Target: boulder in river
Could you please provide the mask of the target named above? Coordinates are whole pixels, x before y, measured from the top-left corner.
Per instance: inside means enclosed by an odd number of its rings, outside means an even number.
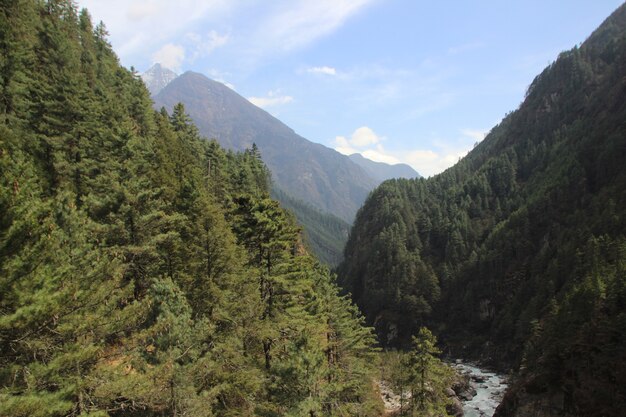
[[[487,379],[485,376],[481,375],[476,375],[472,374],[471,377],[472,380],[477,383],[484,383]]]
[[[476,394],[476,390],[472,387],[470,383],[470,379],[469,375],[459,375],[452,385],[452,388],[456,394],[461,400],[468,401],[472,399]]]

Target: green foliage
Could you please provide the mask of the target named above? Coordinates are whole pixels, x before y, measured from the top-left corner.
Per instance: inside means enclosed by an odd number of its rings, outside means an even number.
[[[623,311],[624,256],[623,247],[626,234],[626,152],[626,6],[622,6],[581,47],[562,53],[530,86],[524,103],[515,112],[509,113],[469,155],[453,167],[430,179],[387,181],[374,191],[359,213],[345,250],[345,260],[338,269],[341,282],[365,313],[369,324],[375,324],[382,343],[409,346],[409,338],[424,322],[434,329],[455,353],[483,359],[506,368],[521,366],[519,387],[526,384],[537,392],[565,394],[568,413],[579,415],[618,415],[624,408],[624,390],[617,383],[624,372]]]
[[[449,400],[446,390],[450,387],[454,372],[440,361],[437,357],[441,352],[436,346],[437,340],[427,328],[421,327],[417,335],[412,338],[412,347],[404,363],[407,370],[406,381],[411,393],[409,408],[411,414],[425,415],[447,415],[446,408],[449,404]]]
[[[175,79],[153,97],[158,107],[164,106],[170,112],[179,101],[183,102],[202,135],[211,138],[217,138],[225,148],[243,151],[256,143],[266,165],[271,169],[274,184],[294,198],[307,203],[348,223],[353,221],[356,212],[369,193],[379,182],[372,178],[361,168],[333,150],[307,140],[296,134],[293,130],[265,111],[256,106],[223,84],[212,80],[199,73],[188,71]]]
[[[350,225],[332,214],[323,212],[310,205],[303,201],[294,198],[278,188],[275,184],[272,190],[272,197],[279,201],[282,207],[293,212],[299,224],[303,225],[303,230],[305,239],[305,243],[318,258],[332,268],[336,267],[341,261],[343,257],[343,252],[349,233]]]
[[[379,415],[379,401],[372,389],[374,336],[349,300],[339,295],[333,276],[303,249],[300,232],[291,215],[269,198],[269,174],[255,146],[242,153],[226,152],[215,143],[203,140],[181,104],[170,114],[152,111],[147,89],[134,73],[121,68],[107,41],[103,24],[94,27],[86,11],[78,12],[73,0],[30,1],[0,2],[0,338],[0,416],[126,416]]]
[[[435,416],[448,415],[446,409],[450,401],[447,391],[453,383],[454,371],[437,357],[442,352],[436,347],[437,339],[427,328],[421,327],[416,337],[412,336],[412,348],[407,351],[386,351],[382,353],[381,379],[387,383],[400,397],[400,415]]]

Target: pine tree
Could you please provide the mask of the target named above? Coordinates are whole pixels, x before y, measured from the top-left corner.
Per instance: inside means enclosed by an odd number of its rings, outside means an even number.
[[[331,275],[306,253],[294,218],[269,197],[270,177],[257,148],[237,154],[201,139],[181,104],[172,113],[152,111],[148,92],[135,73],[120,67],[102,22],[94,27],[86,11],[79,12],[70,0],[40,2],[24,1],[0,3],[0,362],[0,414],[4,416],[145,416],[378,415],[376,397],[371,388],[372,334],[348,300],[339,296]]]
[[[407,370],[406,381],[411,393],[409,405],[410,415],[446,415],[446,408],[448,400],[445,390],[450,385],[452,371],[443,364],[437,357],[441,352],[436,346],[436,338],[427,328],[421,327],[417,335],[412,338],[413,345],[405,362]]]

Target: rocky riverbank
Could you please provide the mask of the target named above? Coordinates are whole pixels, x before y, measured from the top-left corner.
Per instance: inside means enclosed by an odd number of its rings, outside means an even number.
[[[407,408],[411,395],[409,392],[405,392],[402,398],[399,393],[394,392],[386,381],[378,381],[378,388],[384,404],[384,416],[389,417],[402,415],[402,410]],[[452,387],[448,389],[448,396],[451,401],[447,409],[449,415],[459,417],[463,417],[463,406],[462,401],[459,395],[469,395],[471,388],[469,385],[469,379],[465,384],[465,378],[461,375],[459,379]]]
[[[474,365],[458,361],[450,366],[459,374],[447,392],[450,402],[448,413],[456,417],[492,417],[503,396],[507,386],[506,379],[502,376]],[[394,392],[386,381],[378,381],[378,388],[385,406],[385,416],[400,416],[403,408],[407,405],[410,394],[406,392],[402,398],[399,393]]]
[[[469,381],[469,385],[470,389],[464,393],[461,397],[463,404],[463,415],[466,417],[492,417],[496,409],[502,400],[507,386],[506,380],[503,376],[491,371],[486,370],[472,364],[468,364],[458,361],[453,366],[459,374]]]

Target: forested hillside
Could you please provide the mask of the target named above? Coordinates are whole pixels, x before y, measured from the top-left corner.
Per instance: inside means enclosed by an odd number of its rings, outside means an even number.
[[[281,190],[274,184],[271,193],[272,197],[279,201],[282,207],[287,209],[293,213],[297,221],[303,228],[303,234],[305,238],[305,244],[318,259],[332,268],[336,267],[343,259],[342,253],[349,235],[350,225],[339,218],[334,216],[328,212],[324,212],[303,201],[294,198]]]
[[[373,337],[348,299],[339,296],[331,274],[303,249],[300,232],[291,215],[269,198],[268,172],[254,149],[228,153],[215,142],[203,141],[180,104],[170,114],[154,111],[147,89],[136,74],[121,67],[108,42],[104,24],[93,26],[87,11],[78,12],[71,0],[18,0],[0,2],[0,314],[0,416],[267,416],[380,416],[379,401],[372,390]]]
[[[177,103],[183,102],[202,134],[208,138],[215,138],[227,149],[242,150],[256,144],[272,174],[273,180],[279,188],[294,198],[302,201],[351,223],[357,211],[369,193],[380,182],[370,176],[347,156],[320,144],[311,142],[295,133],[292,129],[230,88],[199,73],[188,71],[171,82],[154,97],[156,107],[170,109]]]
[[[340,280],[366,315],[369,323],[375,325],[382,343],[404,345],[421,325],[431,325],[456,355],[466,355],[519,371],[516,381],[498,415],[534,415],[619,416],[626,410],[626,391],[621,383],[626,375],[626,5],[622,5],[584,44],[563,53],[533,81],[520,108],[506,116],[469,155],[453,167],[429,180],[389,180],[374,191],[358,214],[345,251],[345,261],[339,268]]]
[[[336,267],[341,260],[349,226],[353,220],[356,212],[371,190],[382,181],[354,162],[350,158],[320,144],[313,143],[298,135],[290,128],[264,110],[256,106],[230,88],[199,73],[188,71],[167,84],[153,97],[157,110],[163,107],[170,109],[179,102],[183,103],[202,135],[208,138],[217,140],[225,148],[238,151],[257,146],[263,160],[271,171],[274,196],[285,207],[292,210],[305,230],[306,238],[313,253],[330,267]],[[163,74],[163,68],[156,63],[143,77],[149,87],[156,74]]]

